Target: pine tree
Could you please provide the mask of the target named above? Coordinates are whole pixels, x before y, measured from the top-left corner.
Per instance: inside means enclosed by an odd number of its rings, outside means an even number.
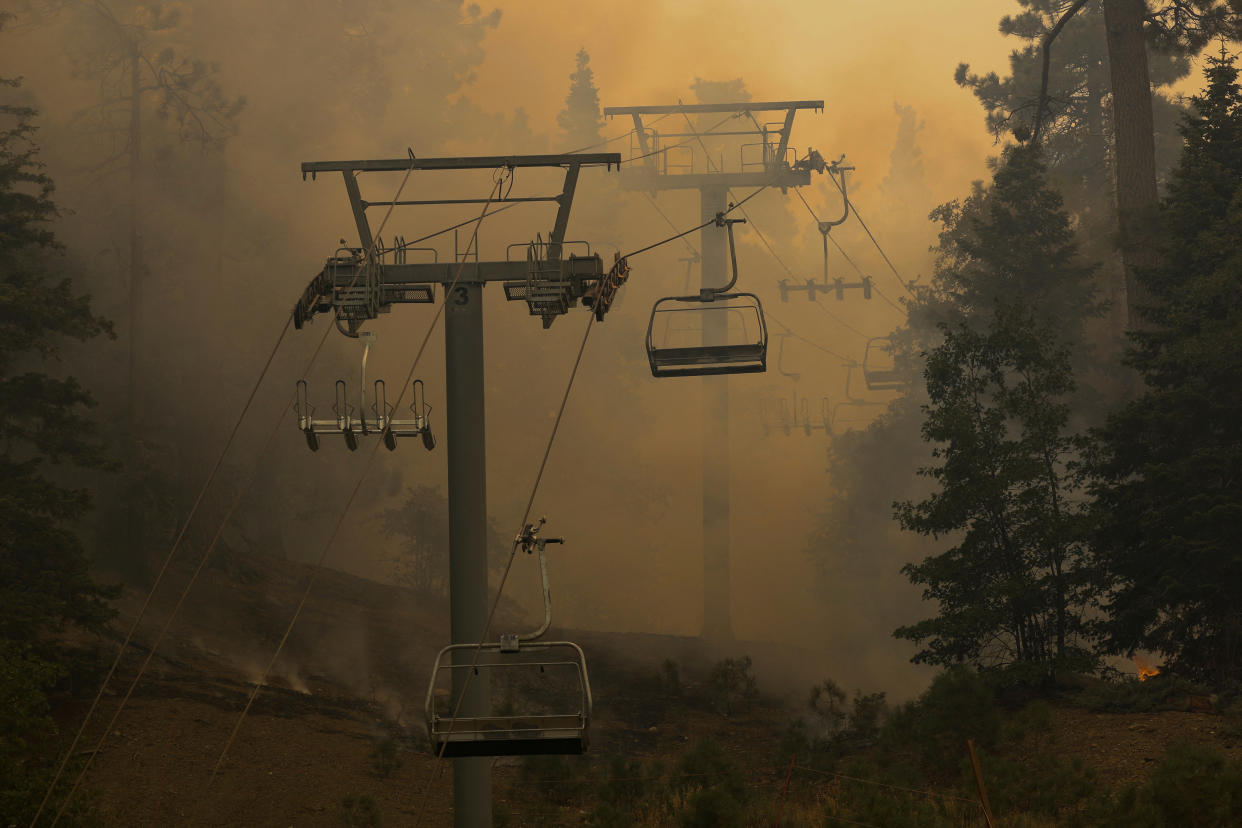
[[[111,328],[91,312],[89,297],[75,294],[57,255],[58,245],[49,224],[56,216],[52,181],[41,169],[33,142],[33,109],[0,104],[0,434],[0,659],[0,815],[24,824],[32,818],[43,795],[55,755],[50,743],[55,730],[47,696],[61,683],[83,678],[91,668],[90,650],[67,644],[62,634],[70,627],[101,633],[111,613],[106,601],[116,593],[92,581],[85,551],[72,526],[89,508],[87,491],[62,485],[65,467],[98,468],[106,463],[85,411],[92,405],[91,395],[72,377],[58,376],[53,367],[62,338],[85,340]],[[18,86],[16,81],[0,79],[5,86]]]
[[[921,645],[914,661],[941,664],[968,663],[980,668],[1018,667],[1020,678],[1047,678],[1066,665],[1082,665],[1085,653],[1081,645],[1085,546],[1078,466],[1080,439],[1069,430],[1069,400],[1075,388],[1072,360],[1084,317],[1092,311],[1090,269],[1079,264],[1071,226],[1058,195],[1050,189],[1037,146],[1021,145],[1005,151],[990,189],[979,189],[964,205],[948,204],[937,213],[944,223],[936,279],[937,299],[923,306],[923,314],[947,316],[938,323],[944,341],[928,351],[925,372],[928,397],[922,429],[937,464],[920,469],[939,489],[920,502],[894,503],[902,528],[934,538],[955,537],[955,546],[902,569],[938,607],[937,616],[896,630],[895,635]]]
[[[1117,413],[1102,431],[1096,494],[1100,527],[1097,545],[1110,596],[1105,605],[1108,650],[1122,654],[1142,647],[1162,653],[1175,670],[1204,680],[1242,679],[1242,548],[1238,541],[1242,517],[1242,304],[1242,93],[1234,60],[1224,54],[1208,60],[1206,92],[1192,99],[1194,113],[1184,119],[1185,150],[1161,206],[1158,243],[1161,265],[1138,273],[1154,304],[1141,309],[1148,327],[1132,334],[1128,360],[1146,382],[1146,392]]]
[[[590,57],[584,47],[576,55],[576,70],[570,76],[571,85],[564,110],[557,117],[558,124],[565,133],[568,144],[575,150],[597,144],[601,141],[602,118],[598,90],[594,84],[593,73],[589,66]]]

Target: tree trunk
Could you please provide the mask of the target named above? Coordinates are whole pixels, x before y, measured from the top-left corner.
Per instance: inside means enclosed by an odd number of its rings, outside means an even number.
[[[1146,6],[1144,0],[1103,0],[1112,94],[1116,189],[1121,251],[1125,275],[1127,320],[1131,330],[1138,326],[1136,307],[1146,300],[1135,278],[1137,270],[1154,264],[1155,254],[1146,225],[1157,204],[1152,98],[1143,25]]]

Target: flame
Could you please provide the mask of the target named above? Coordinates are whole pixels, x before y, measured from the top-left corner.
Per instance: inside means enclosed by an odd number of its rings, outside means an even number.
[[[1131,660],[1135,663],[1139,680],[1143,681],[1160,673],[1160,669],[1150,663],[1142,657],[1137,655],[1133,655]]]

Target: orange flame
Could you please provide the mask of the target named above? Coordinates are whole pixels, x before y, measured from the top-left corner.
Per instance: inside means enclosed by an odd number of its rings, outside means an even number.
[[[1142,657],[1137,655],[1132,655],[1132,660],[1136,666],[1139,680],[1143,681],[1160,673],[1160,669],[1150,663]]]

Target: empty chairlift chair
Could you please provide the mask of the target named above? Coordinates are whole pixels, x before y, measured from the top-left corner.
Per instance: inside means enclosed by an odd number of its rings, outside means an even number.
[[[737,282],[737,265],[731,224],[742,220],[726,219],[722,213],[717,215],[716,224],[727,228],[732,268],[732,281],[720,288],[705,288],[696,295],[665,297],[655,302],[649,322],[646,345],[652,375],[658,377],[711,375],[762,372],[766,370],[767,331],[761,303],[756,295],[746,292],[730,292]],[[702,337],[699,343],[663,340],[657,343],[656,330],[686,330],[686,326],[672,323],[676,318],[696,318],[701,324]]]
[[[589,726],[592,700],[584,653],[578,645],[564,640],[524,644],[513,642],[450,645],[439,652],[427,698],[427,727],[433,753],[447,757],[553,754],[583,754],[589,745]],[[503,699],[506,707],[524,707],[523,711],[505,710],[503,714],[453,716],[454,694],[446,691],[443,675],[470,671],[475,649],[479,649],[475,681],[486,675],[493,697]]]
[[[551,625],[551,605],[545,553],[546,543],[562,543],[561,539],[537,537],[544,520],[526,526],[517,541],[526,552],[537,552],[541,574],[545,613],[543,626],[531,633],[501,636],[499,642],[455,644],[441,650],[434,665],[426,699],[426,725],[433,753],[447,758],[508,755],[583,754],[588,747],[592,699],[584,652],[577,644],[567,641],[538,641]],[[495,707],[486,715],[457,713],[457,697],[470,679],[488,682],[491,697],[506,709],[499,711]]]
[[[885,390],[898,390],[905,387],[906,382],[896,367],[892,351],[892,340],[886,337],[876,337],[868,340],[865,351],[862,369],[865,384],[868,390],[876,391]]]

